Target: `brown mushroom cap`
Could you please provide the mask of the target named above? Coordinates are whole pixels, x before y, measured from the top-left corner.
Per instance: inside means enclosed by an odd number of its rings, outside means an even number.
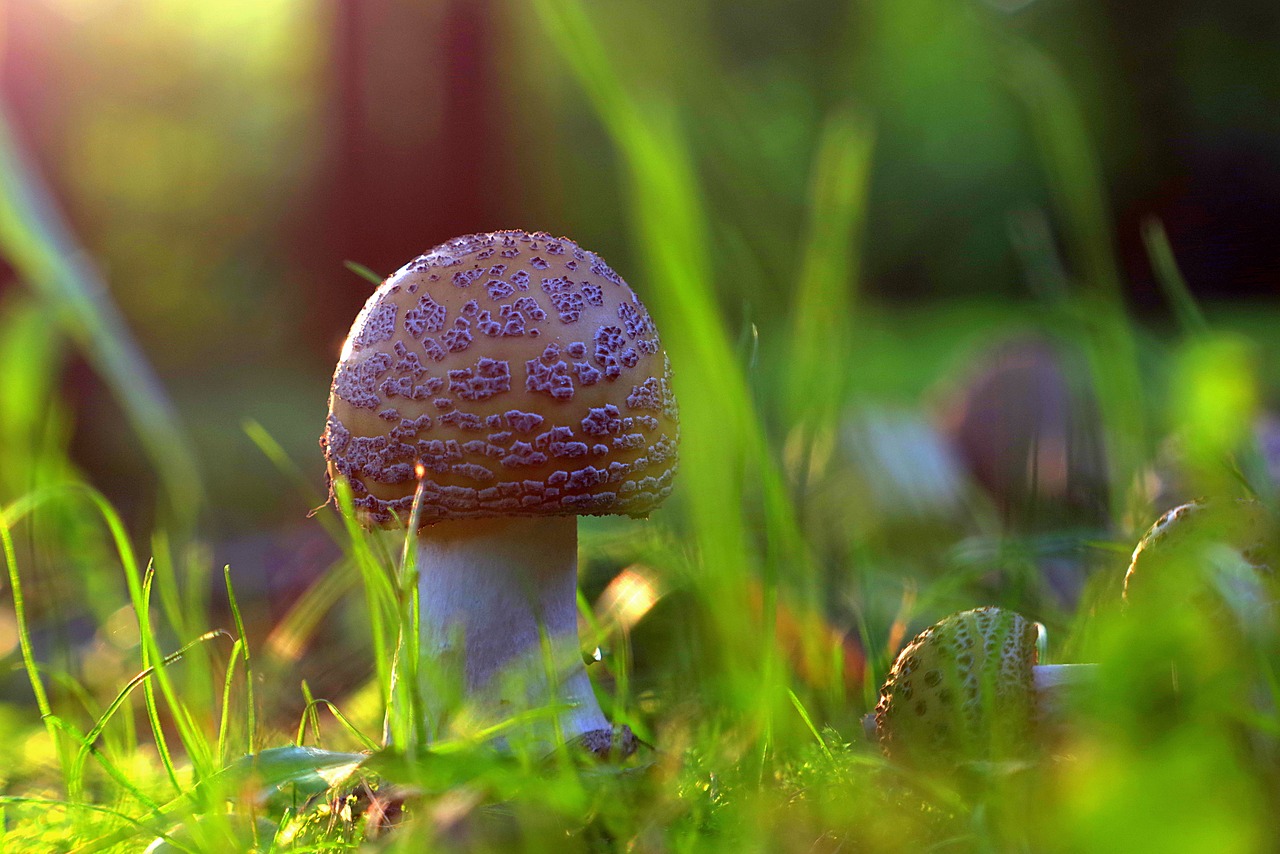
[[[384,525],[408,516],[418,484],[417,467],[423,468],[424,524],[447,518],[584,514],[647,514],[669,494],[677,463],[678,413],[671,389],[669,364],[650,315],[630,288],[602,259],[567,239],[518,230],[456,237],[412,261],[382,283],[354,321],[333,378],[327,427],[322,438],[330,479],[346,478],[366,523]]]
[[[1217,583],[1212,574],[1224,556],[1234,550],[1242,562],[1235,570],[1246,572],[1243,580],[1255,582],[1258,589],[1274,586],[1280,565],[1280,520],[1264,503],[1250,499],[1208,499],[1189,502],[1169,510],[1156,521],[1137,544],[1124,578],[1123,599],[1127,603],[1149,602],[1159,607],[1211,593]],[[1214,550],[1224,548],[1229,551],[1215,556]]]
[[[1037,625],[1016,612],[997,607],[987,607],[955,613],[920,633],[900,652],[882,687],[875,711],[876,731],[884,753],[902,762],[926,768],[948,768],[966,760],[1002,760],[1027,755],[1034,743],[1035,693],[1033,669],[1038,662]]]

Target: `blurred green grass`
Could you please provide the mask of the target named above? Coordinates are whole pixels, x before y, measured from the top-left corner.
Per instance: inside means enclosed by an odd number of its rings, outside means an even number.
[[[657,602],[630,631],[606,631],[594,675],[606,708],[657,747],[638,766],[581,768],[564,755],[500,754],[459,738],[416,758],[357,754],[376,741],[391,690],[390,650],[396,646],[396,543],[366,534],[327,508],[317,520],[341,552],[266,638],[247,632],[235,595],[236,566],[226,572],[230,610],[216,613],[209,599],[219,573],[187,522],[197,510],[183,438],[113,314],[70,309],[97,285],[55,261],[84,254],[11,192],[0,236],[28,291],[0,302],[0,354],[19,369],[0,373],[0,525],[14,606],[6,653],[25,667],[28,689],[9,684],[0,716],[13,736],[0,746],[6,850],[137,850],[141,840],[167,834],[164,850],[357,850],[372,787],[409,795],[410,823],[371,846],[393,850],[797,850],[1262,851],[1274,837],[1277,788],[1276,631],[1229,643],[1209,616],[1189,608],[1140,627],[1120,613],[1117,587],[1133,542],[1159,509],[1143,480],[1159,461],[1159,437],[1173,432],[1185,450],[1184,494],[1244,494],[1237,468],[1264,494],[1264,475],[1248,467],[1255,420],[1280,377],[1276,308],[1203,308],[1204,322],[1147,326],[1129,317],[1093,144],[1067,79],[1033,44],[948,6],[953,26],[914,48],[910,39],[939,4],[876,5],[881,24],[911,52],[908,71],[934,80],[974,56],[1015,95],[1007,104],[962,87],[938,122],[973,109],[1029,125],[1054,240],[1023,247],[1027,270],[1059,278],[1017,299],[891,305],[861,292],[863,248],[875,217],[905,215],[875,204],[884,132],[895,116],[841,97],[801,106],[788,151],[805,146],[803,164],[755,147],[745,131],[726,164],[704,164],[734,127],[711,134],[681,87],[716,65],[706,51],[677,52],[656,81],[646,54],[698,39],[655,12],[556,0],[511,5],[532,16],[598,120],[618,160],[633,282],[655,315],[674,364],[683,417],[679,494],[647,524],[583,523],[583,585],[590,603],[624,570],[652,584]],[[863,415],[897,405],[926,420],[921,401],[946,387],[964,354],[1028,329],[1060,337],[1084,354],[1106,448],[1111,519],[1102,529],[1006,530],[990,500],[969,482],[931,515],[877,503],[892,475],[852,451],[848,436]],[[914,779],[861,740],[861,720],[893,655],[911,633],[953,609],[1008,604],[1051,626],[1051,655],[1103,661],[1107,686],[1078,708],[1079,724],[1053,762],[938,783]],[[110,504],[81,485],[67,447],[71,403],[57,389],[70,338],[111,382],[152,451],[156,477],[168,483],[155,531],[130,531]],[[359,648],[371,675],[342,696],[314,697],[283,650],[307,646],[338,659]],[[320,458],[292,458],[267,429],[246,431],[274,465],[282,503],[311,507],[307,476]],[[782,185],[795,202],[741,221],[734,195],[713,181]],[[1054,594],[1042,575],[1047,555],[1067,554],[1085,578],[1078,603]],[[796,93],[743,90],[712,113],[755,116]],[[620,52],[632,15],[644,20],[646,45]],[[1170,649],[1181,657],[1177,692],[1162,694]],[[733,252],[760,232],[771,263]],[[10,158],[10,191],[39,179]],[[1174,277],[1177,258],[1156,242],[1156,262]],[[319,634],[339,629],[359,638],[322,645]],[[741,304],[764,279],[756,317]],[[835,80],[854,74],[832,50]],[[957,157],[978,178],[991,165]],[[927,149],[936,162],[950,163],[946,146]],[[359,579],[366,601],[346,601]],[[910,251],[932,254],[924,233]],[[984,157],[1015,157],[1014,143]],[[907,441],[892,459],[921,453]]]

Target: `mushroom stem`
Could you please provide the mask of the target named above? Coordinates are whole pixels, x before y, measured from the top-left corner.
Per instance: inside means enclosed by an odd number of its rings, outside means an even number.
[[[1039,717],[1043,721],[1053,724],[1061,722],[1071,701],[1071,695],[1083,689],[1088,689],[1096,680],[1099,665],[1091,663],[1079,663],[1075,664],[1037,665],[1032,668]]]
[[[442,521],[421,530],[416,557],[419,575],[425,706],[437,734],[445,714],[462,712],[482,726],[549,705],[563,705],[565,709],[530,724],[535,737],[573,739],[586,732],[610,727],[594,695],[581,655],[578,632],[576,516],[555,516]]]
[[[1096,677],[1098,665],[1093,663],[1077,663],[1072,664],[1037,665],[1032,668],[1034,683],[1038,694],[1059,694],[1079,686],[1089,685]]]

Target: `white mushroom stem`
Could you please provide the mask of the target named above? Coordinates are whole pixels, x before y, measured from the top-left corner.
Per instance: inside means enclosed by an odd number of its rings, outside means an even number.
[[[1091,687],[1097,679],[1098,664],[1083,663],[1079,664],[1039,665],[1033,667],[1033,676],[1038,714],[1041,720],[1053,724],[1062,720],[1069,705],[1073,694]]]
[[[596,700],[583,663],[578,638],[576,516],[557,516],[445,521],[426,527],[419,536],[417,558],[419,577],[424,701],[429,715],[438,719],[444,712],[464,710],[467,718],[481,724],[497,723],[521,713],[551,706],[564,707],[546,718],[534,718],[529,730],[541,738],[559,737],[570,740],[586,732],[610,727]]]
[[[1040,721],[1052,727],[1061,723],[1070,704],[1072,695],[1091,687],[1097,678],[1098,665],[1090,663],[1074,664],[1037,665],[1032,668],[1037,714]],[[876,722],[874,713],[867,713],[862,720],[865,735],[868,740],[876,740]]]

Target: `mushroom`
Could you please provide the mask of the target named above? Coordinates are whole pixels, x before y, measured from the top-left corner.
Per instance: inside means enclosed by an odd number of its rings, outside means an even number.
[[[995,503],[1005,525],[1020,533],[1057,529],[1066,524],[1102,528],[1108,520],[1109,484],[1096,400],[1080,366],[1080,355],[1067,344],[1041,335],[1019,335],[988,346],[948,385],[937,389],[936,418],[943,436],[949,440],[960,463]]]
[[[1197,726],[1212,725],[1259,755],[1275,755],[1274,734],[1251,723],[1276,714],[1272,661],[1280,618],[1275,572],[1280,565],[1280,521],[1271,507],[1257,500],[1217,497],[1183,504],[1163,514],[1143,536],[1134,551],[1124,578],[1123,618],[1114,624],[1111,641],[1115,659],[1107,664],[1131,706],[1141,710],[1130,722],[1144,738],[1193,714]]]
[[[874,716],[868,714],[865,726],[878,740],[885,755],[906,765],[927,770],[946,771],[963,762],[1016,760],[1033,757],[1041,741],[1042,726],[1059,715],[1063,694],[1075,685],[1090,678],[1094,665],[1038,665],[1039,625],[1008,609],[986,607],[953,614],[918,634],[898,655],[881,689]]]
[[[1266,505],[1251,499],[1215,499],[1185,503],[1164,513],[1141,538],[1134,551],[1124,579],[1123,597],[1126,604],[1140,606],[1149,602],[1163,608],[1168,602],[1193,598],[1217,603],[1210,606],[1215,609],[1224,604],[1237,609],[1271,604],[1275,597],[1266,590],[1273,582],[1280,550],[1280,521]]]
[[[379,286],[353,323],[334,375],[323,439],[330,481],[346,480],[361,520],[368,526],[403,527],[421,496],[416,555],[420,591],[423,659],[456,673],[469,708],[492,720],[547,705],[564,706],[553,720],[566,740],[609,728],[584,669],[577,629],[577,515],[646,515],[668,496],[677,465],[678,411],[671,389],[669,363],[649,314],[632,290],[601,258],[565,238],[514,230],[455,237],[408,263]],[[436,692],[432,717],[444,714],[446,701]]]

